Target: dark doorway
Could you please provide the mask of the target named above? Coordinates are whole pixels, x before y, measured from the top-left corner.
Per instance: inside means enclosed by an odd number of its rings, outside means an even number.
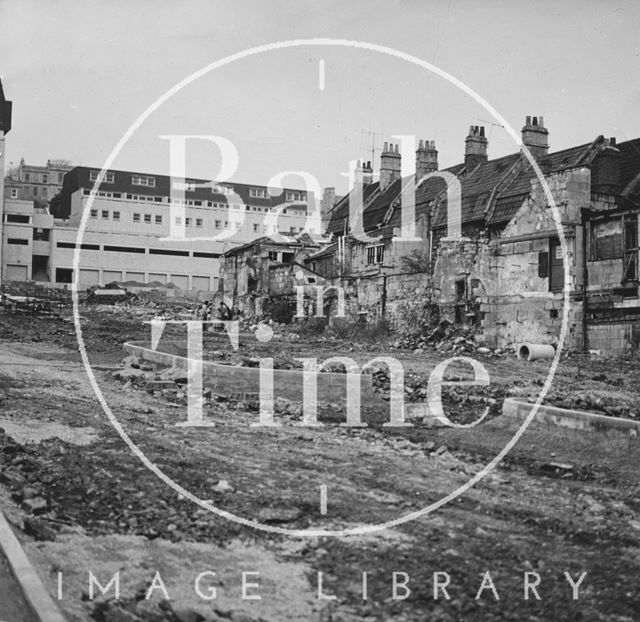
[[[49,275],[49,256],[33,255],[32,258],[32,279],[36,281],[44,282],[48,282],[50,280]]]

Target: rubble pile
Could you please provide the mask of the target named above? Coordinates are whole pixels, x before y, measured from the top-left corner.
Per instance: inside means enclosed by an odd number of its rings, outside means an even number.
[[[562,408],[594,412],[610,416],[629,418],[640,418],[640,399],[637,395],[619,391],[590,389],[566,392],[555,392],[547,396],[546,403]]]
[[[476,339],[477,331],[476,327],[465,325],[455,325],[444,318],[434,329],[427,333],[414,333],[403,336],[391,344],[393,348],[413,349],[416,354],[428,349],[433,349],[438,352],[449,353],[455,356],[476,353],[487,355],[500,356],[505,352],[500,348],[492,350],[490,348],[479,345]]]
[[[455,413],[455,423],[467,423],[477,420],[481,412],[488,407],[490,409],[488,417],[492,418],[501,414],[501,406],[507,390],[503,385],[495,385],[457,388],[453,385],[442,386],[442,402],[447,413]],[[428,394],[429,377],[412,372],[404,374],[404,398],[406,402],[413,403],[426,401]],[[380,394],[383,399],[390,399],[389,395],[391,386],[389,373],[385,365],[371,368],[372,382],[375,391]],[[449,374],[444,377],[447,382],[453,382],[465,380],[459,376]]]
[[[161,599],[156,606],[150,606],[146,598],[147,592],[152,585],[150,580],[145,585],[141,585],[133,598],[113,599],[97,602],[91,614],[91,618],[97,622],[215,622],[219,621],[258,622],[260,621],[239,610],[228,611],[214,606],[213,611],[205,616],[195,609],[181,607],[169,600]]]
[[[124,367],[112,373],[113,377],[124,384],[125,389],[133,388],[145,391],[155,397],[161,398],[172,404],[183,405],[187,403],[187,378],[185,373],[175,369],[156,370],[154,366],[133,356],[129,356],[122,360]],[[205,389],[203,395],[205,402],[213,397],[210,389]]]

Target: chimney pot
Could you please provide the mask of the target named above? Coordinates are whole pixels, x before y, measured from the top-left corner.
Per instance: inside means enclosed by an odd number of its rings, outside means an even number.
[[[380,168],[380,190],[384,190],[395,181],[401,177],[401,156],[398,144],[390,143],[385,142],[383,151],[381,155]]]
[[[543,117],[533,116],[526,116],[525,124],[522,130],[522,144],[527,147],[531,154],[536,158],[541,158],[547,155],[548,151],[548,131],[543,124]]]
[[[484,126],[471,126],[469,134],[465,140],[465,168],[469,171],[473,170],[482,162],[486,162],[487,158],[487,138],[485,137]]]
[[[424,143],[422,139],[420,139],[418,149],[421,150],[424,148]]]
[[[420,141],[420,147],[416,152],[415,175],[416,184],[427,174],[438,170],[438,153],[435,147],[435,142],[425,139]]]

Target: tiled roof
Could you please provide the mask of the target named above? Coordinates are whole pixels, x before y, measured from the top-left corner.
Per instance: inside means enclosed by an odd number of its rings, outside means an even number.
[[[488,216],[488,222],[495,225],[509,221],[521,206],[531,192],[531,180],[537,176],[530,163],[524,156],[520,156],[519,170],[496,194],[494,204]],[[539,166],[544,174],[548,174],[576,166],[587,157],[591,144],[587,144],[552,153],[540,159]]]
[[[349,218],[349,202],[350,194],[347,194],[329,211],[330,219],[327,229],[327,233],[343,234],[345,225]],[[368,204],[379,192],[379,182],[365,185],[363,189],[363,200],[365,219],[372,220],[368,218],[369,207]],[[364,221],[365,230],[367,226],[367,220]],[[374,222],[371,226],[375,226]]]
[[[443,170],[460,177],[462,200],[462,223],[486,221],[490,224],[500,224],[509,221],[531,192],[531,181],[536,175],[529,161],[518,152],[484,162],[468,175],[459,175],[466,172],[462,163]],[[385,235],[391,235],[389,231],[401,225],[401,211],[397,206],[385,223],[385,218],[393,201],[399,204],[400,181],[395,181],[384,194],[376,194],[379,185],[375,183],[365,187],[364,229],[371,234],[382,227]],[[416,217],[420,217],[430,206],[435,204],[431,217],[431,226],[438,229],[447,225],[446,184],[441,178],[433,177],[426,180],[416,192]],[[589,166],[603,139],[601,135],[592,142],[549,154],[539,160],[539,165],[545,175],[580,166]],[[621,187],[623,188],[640,174],[640,138],[617,144],[621,154]],[[348,194],[333,210],[328,232],[343,233],[345,221],[348,217]],[[633,189],[633,195],[640,195],[640,179]]]

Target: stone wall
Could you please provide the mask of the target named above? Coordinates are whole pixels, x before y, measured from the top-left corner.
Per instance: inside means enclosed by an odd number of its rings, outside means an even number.
[[[536,178],[531,183],[531,194],[498,237],[490,241],[485,238],[451,240],[444,238],[439,240],[434,268],[433,285],[434,301],[439,304],[442,316],[454,321],[462,316],[481,325],[484,342],[493,347],[519,342],[554,343],[559,337],[562,314],[562,294],[550,291],[549,276],[551,268],[550,238],[558,237],[557,225],[546,195]],[[558,215],[565,238],[565,266],[568,270],[571,292],[579,293],[582,288],[583,267],[581,208],[590,205],[590,179],[588,169],[580,168],[551,175],[547,180],[558,209]],[[565,346],[577,347],[581,345],[582,310],[573,304]],[[541,267],[541,256],[547,254],[547,273]]]
[[[637,350],[640,339],[640,320],[628,320],[619,322],[611,322],[599,324],[589,323],[588,334],[589,349],[595,350],[599,350],[607,356],[614,357],[623,357]]]

